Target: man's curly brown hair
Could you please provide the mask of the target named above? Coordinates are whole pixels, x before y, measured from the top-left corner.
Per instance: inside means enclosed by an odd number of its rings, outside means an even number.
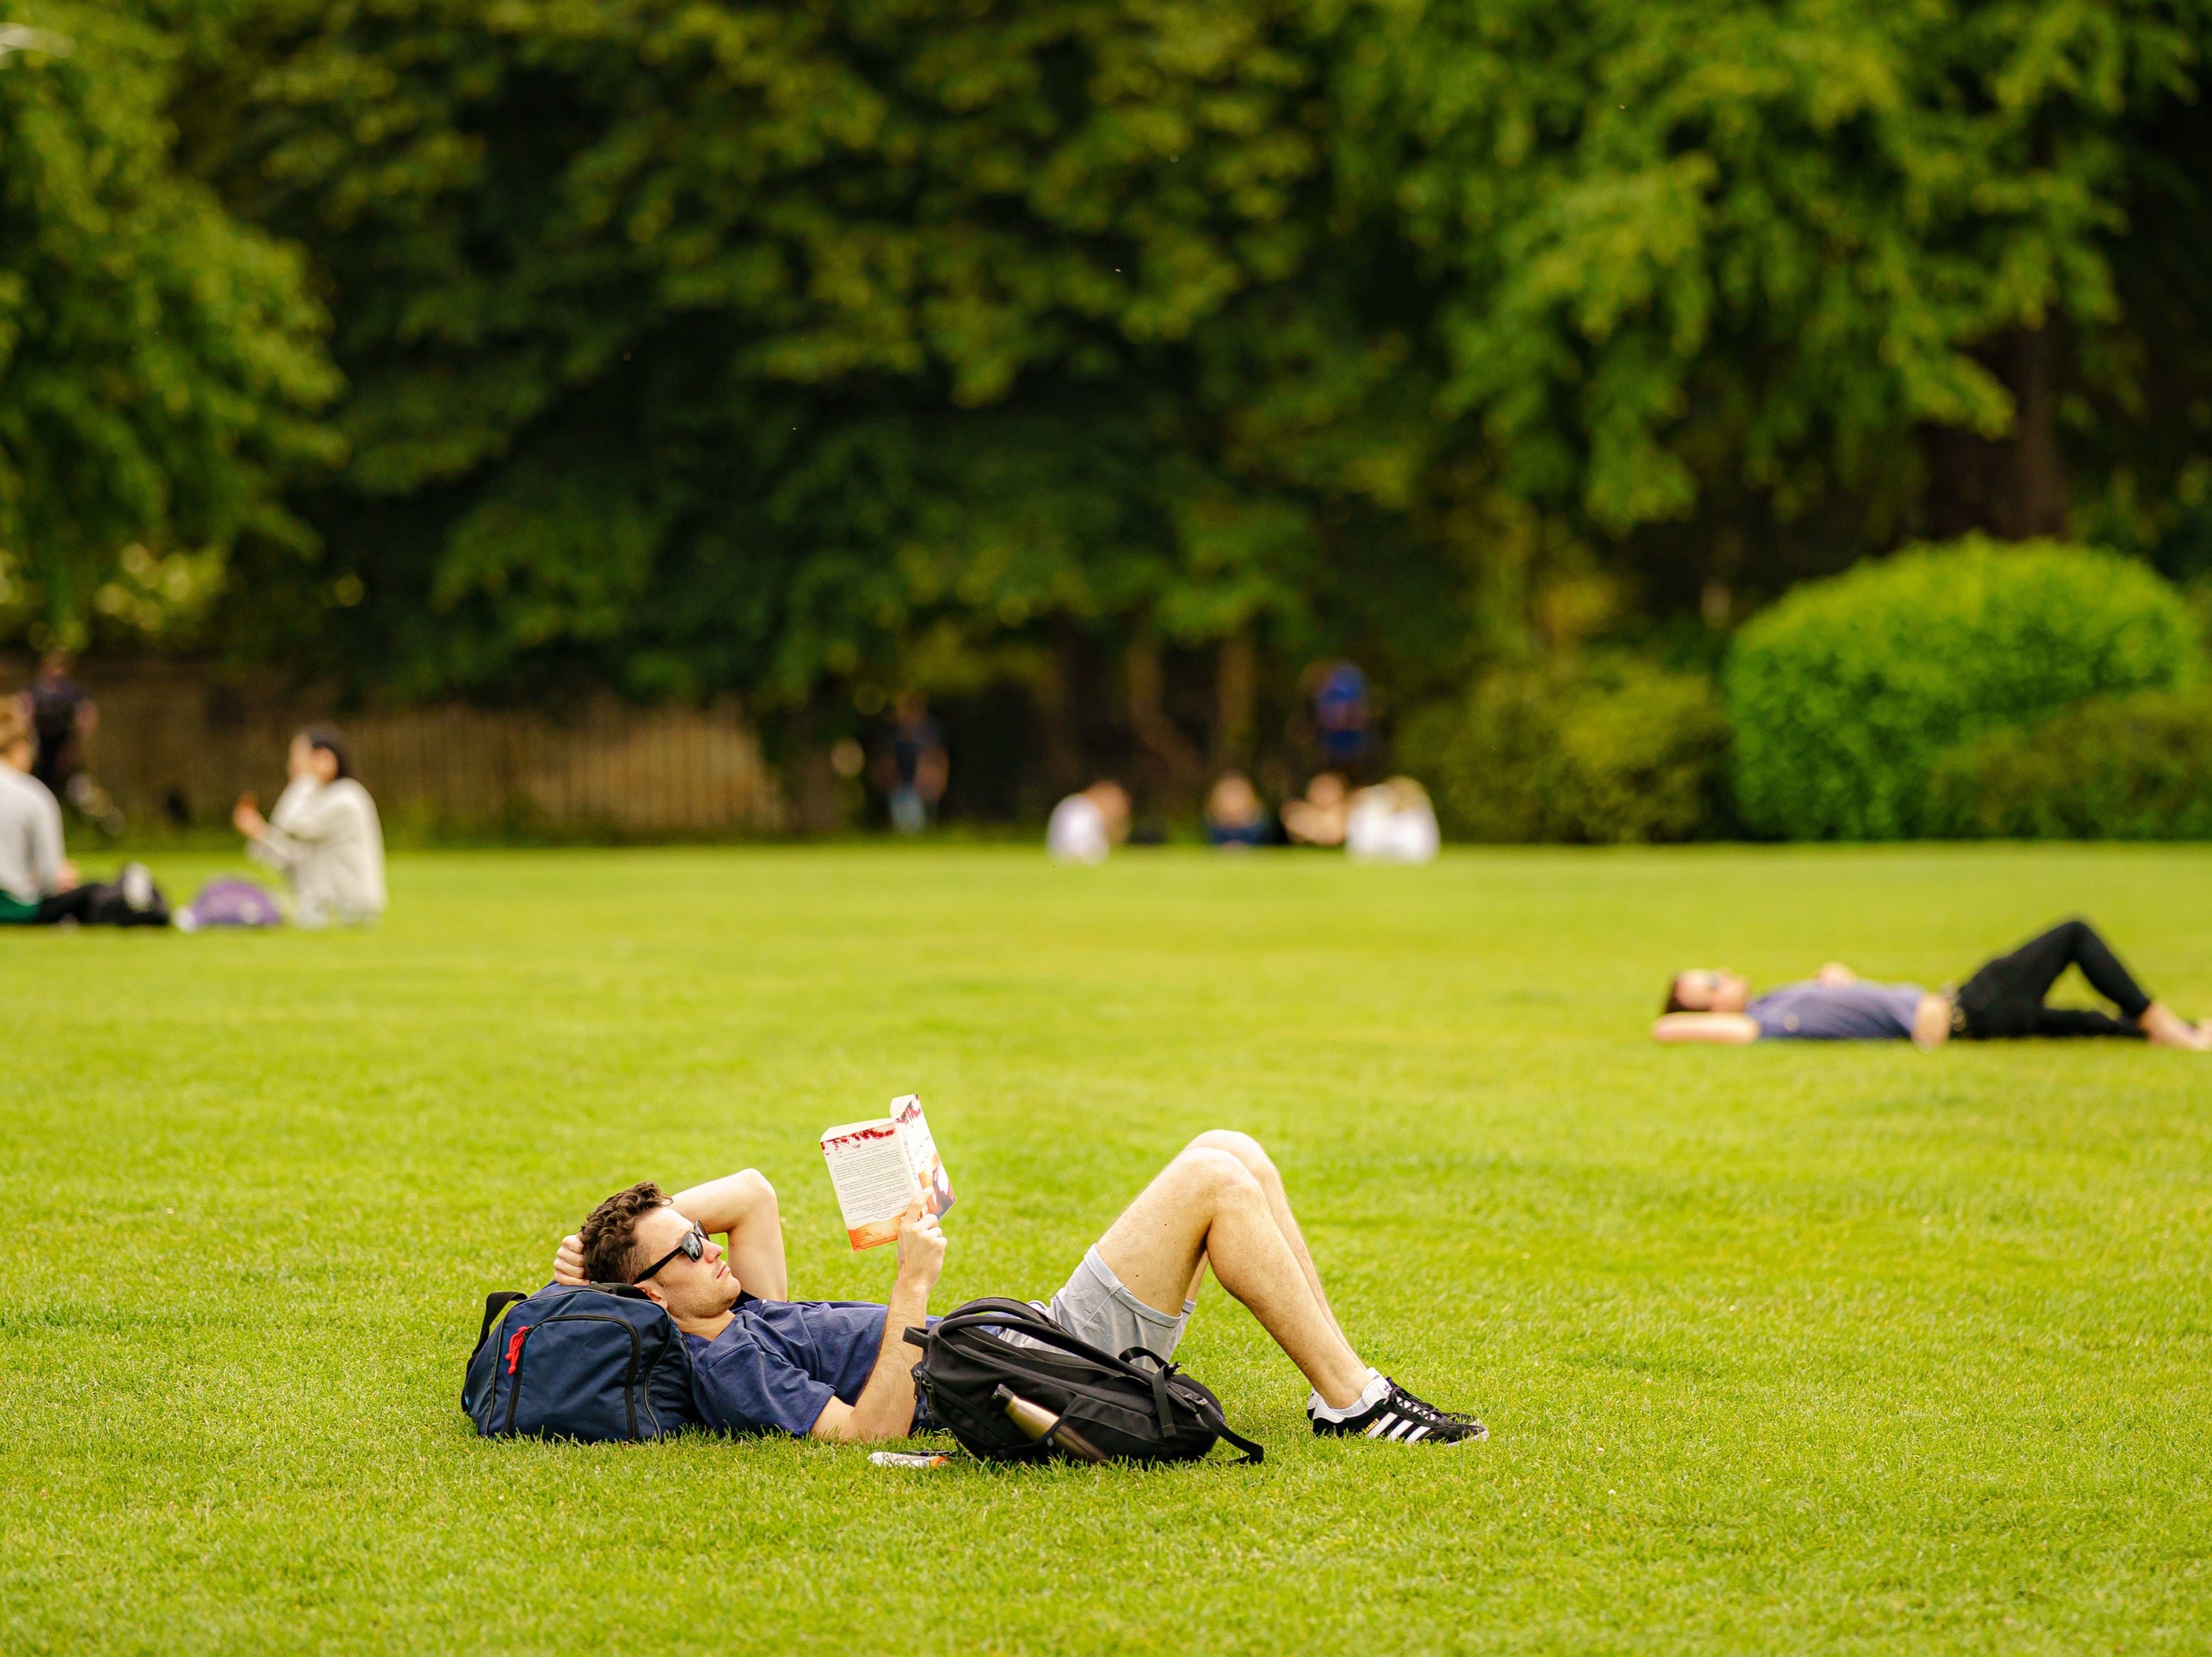
[[[579,1233],[586,1278],[593,1283],[628,1284],[642,1262],[638,1258],[635,1225],[641,1216],[670,1201],[655,1182],[641,1181],[611,1196],[600,1204],[585,1221]]]

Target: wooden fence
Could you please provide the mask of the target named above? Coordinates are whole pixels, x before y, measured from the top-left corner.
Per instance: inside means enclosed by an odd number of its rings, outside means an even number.
[[[188,668],[153,666],[100,672],[94,665],[77,675],[98,701],[100,723],[90,747],[91,768],[129,816],[138,821],[222,822],[240,791],[258,791],[265,810],[283,787],[288,739],[304,724],[327,720],[343,733],[356,771],[389,823],[425,828],[605,832],[643,835],[779,831],[787,826],[786,801],[750,729],[733,704],[642,710],[610,697],[593,698],[564,716],[452,705],[331,717],[312,701],[220,682]],[[20,668],[7,678],[19,687],[28,677]]]

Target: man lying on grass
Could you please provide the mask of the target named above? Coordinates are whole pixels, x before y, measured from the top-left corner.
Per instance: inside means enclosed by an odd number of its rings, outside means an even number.
[[[666,1197],[649,1181],[611,1196],[559,1247],[554,1268],[561,1284],[634,1283],[667,1310],[692,1347],[700,1396],[712,1425],[738,1432],[776,1431],[844,1442],[905,1437],[922,1423],[910,1373],[920,1355],[901,1332],[924,1321],[948,1241],[918,1202],[899,1227],[896,1280],[890,1303],[790,1301],[775,1193],[758,1172],[748,1170]],[[1237,1132],[1201,1133],[1139,1193],[1042,1311],[1057,1327],[1111,1355],[1139,1346],[1169,1360],[1193,1311],[1200,1279],[1208,1265],[1312,1383],[1307,1413],[1316,1435],[1358,1436],[1398,1444],[1458,1444],[1487,1436],[1480,1422],[1427,1404],[1361,1362],[1336,1321],[1274,1166],[1256,1141]],[[726,1247],[708,1234],[727,1233]]]
[[[1662,1042],[1747,1043],[1762,1039],[1831,1040],[1909,1039],[1925,1048],[1953,1039],[1986,1040],[2036,1037],[2122,1037],[2196,1051],[2212,1050],[2212,1030],[2184,1020],[2142,990],[2104,941],[2087,922],[2077,918],[2046,932],[2011,953],[1987,962],[1957,991],[1929,992],[1914,984],[1880,984],[1861,980],[1840,964],[1825,965],[1815,977],[1751,999],[1747,979],[1724,969],[1677,973],[1652,1035]],[[2119,1009],[2119,1018],[2096,1011],[2047,1007],[2043,998],[2069,966],[2078,966],[2093,987]]]

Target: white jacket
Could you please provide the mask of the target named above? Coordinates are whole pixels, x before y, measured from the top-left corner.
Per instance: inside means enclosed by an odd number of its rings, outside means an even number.
[[[248,848],[250,857],[289,876],[297,897],[297,920],[301,926],[316,926],[333,922],[375,920],[386,907],[384,850],[379,819],[371,798],[359,782],[347,777],[325,785],[309,776],[293,780],[270,815],[267,835]]]
[[[63,827],[57,801],[44,783],[0,760],[0,890],[24,903],[33,903],[57,890],[64,853]]]

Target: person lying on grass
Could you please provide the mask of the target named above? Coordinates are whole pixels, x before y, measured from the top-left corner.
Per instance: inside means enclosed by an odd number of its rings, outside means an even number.
[[[924,1425],[910,1373],[920,1355],[902,1332],[922,1322],[948,1247],[944,1233],[917,1201],[899,1226],[896,1281],[889,1303],[789,1300],[775,1193],[757,1171],[748,1170],[668,1196],[646,1181],[609,1197],[557,1250],[554,1271],[560,1284],[633,1283],[669,1312],[692,1348],[700,1397],[711,1426],[860,1443],[903,1437]],[[1237,1132],[1201,1133],[1144,1188],[1042,1311],[1057,1327],[1112,1355],[1140,1346],[1169,1360],[1191,1314],[1208,1265],[1312,1383],[1307,1413],[1316,1435],[1358,1436],[1398,1444],[1459,1444],[1487,1436],[1480,1422],[1427,1404],[1362,1362],[1336,1321],[1274,1166],[1256,1140]]]
[[[1748,1043],[1761,1039],[1838,1040],[1906,1039],[1929,1048],[1953,1039],[1988,1040],[2039,1037],[2122,1037],[2196,1051],[2212,1050],[2212,1029],[2184,1020],[2143,992],[2088,922],[2075,918],[1988,962],[1955,992],[1862,980],[1840,963],[1825,965],[1814,979],[1781,987],[1753,1000],[1746,978],[1723,969],[1678,972],[1651,1034],[1661,1042]],[[2093,987],[2120,1010],[2118,1018],[2097,1011],[2047,1007],[2044,998],[2069,966],[2078,966]]]

